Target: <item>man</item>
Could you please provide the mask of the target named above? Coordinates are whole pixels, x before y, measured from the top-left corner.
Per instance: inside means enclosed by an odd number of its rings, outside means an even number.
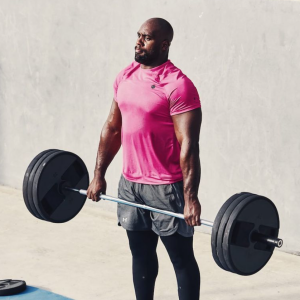
[[[124,205],[118,204],[118,221],[126,230],[133,259],[132,269],[134,286],[137,300],[153,300],[155,281],[158,271],[156,248],[159,236],[167,250],[174,267],[177,279],[179,300],[192,300],[199,299],[200,275],[193,251],[193,226],[200,225],[201,207],[197,196],[201,173],[199,155],[199,136],[202,116],[199,96],[193,84],[168,58],[169,49],[173,36],[172,26],[165,20],[160,18],[153,18],[146,21],[138,31],[135,49],[135,61],[119,73],[114,83],[114,98],[108,118],[102,130],[97,157],[94,177],[88,189],[88,198],[98,202],[100,193],[106,194],[105,171],[123,143],[123,173],[119,183],[118,198],[140,203],[166,210],[184,213],[184,220]]]

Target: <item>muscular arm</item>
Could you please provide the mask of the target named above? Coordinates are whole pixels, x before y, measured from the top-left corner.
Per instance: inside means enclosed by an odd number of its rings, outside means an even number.
[[[191,226],[200,225],[200,220],[201,208],[197,194],[200,182],[201,172],[199,153],[199,137],[202,118],[202,114],[201,107],[184,113],[172,116],[176,137],[181,147],[180,158],[180,165],[183,173],[184,193],[185,206],[184,213],[186,223]]]
[[[101,132],[99,145],[97,155],[95,170],[95,176],[104,177],[106,172],[107,168],[119,150],[121,145],[121,132],[122,120],[121,113],[118,106],[117,102],[113,100],[110,112]]]
[[[91,183],[88,189],[88,197],[94,201],[98,201],[100,193],[106,193],[106,182],[104,178],[107,169],[113,159],[119,150],[121,145],[121,134],[122,120],[121,113],[118,106],[117,102],[113,100],[111,108],[107,119],[103,127],[101,132],[99,145],[97,154],[95,170],[94,171],[94,178]]]

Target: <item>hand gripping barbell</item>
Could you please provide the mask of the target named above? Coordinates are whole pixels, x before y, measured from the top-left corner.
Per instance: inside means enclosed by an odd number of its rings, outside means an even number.
[[[278,239],[279,227],[279,215],[273,202],[265,197],[249,193],[243,192],[232,196],[222,205],[213,223],[209,221],[201,219],[201,224],[212,227],[211,245],[213,257],[218,266],[225,270],[241,275],[251,275],[262,269],[272,256],[275,247],[282,247],[283,241]],[[37,155],[29,165],[26,171],[23,183],[23,197],[26,205],[31,214],[40,219],[55,223],[61,223],[69,221],[77,215],[83,206],[86,200],[87,189],[89,185],[89,177],[87,169],[81,158],[74,153],[52,149],[44,151]],[[100,199],[107,200],[184,219],[183,214],[164,210],[125,200],[101,194]]]

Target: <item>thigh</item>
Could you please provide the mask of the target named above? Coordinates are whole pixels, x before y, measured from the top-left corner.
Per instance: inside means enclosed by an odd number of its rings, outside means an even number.
[[[177,213],[182,213],[184,212],[183,181],[173,183],[169,184],[153,185],[141,185],[141,189],[139,193],[144,202],[148,205],[156,208]],[[167,215],[154,212],[150,212],[150,216],[152,221],[152,230],[157,234],[161,236],[168,236],[172,235],[176,232],[180,233],[183,236],[189,237],[193,236],[194,232],[194,228],[186,224],[185,220],[184,220]]]
[[[152,230],[148,231],[131,231],[127,230],[127,234],[131,251],[134,257],[141,256],[146,258],[150,258],[153,254],[156,254],[156,250],[158,241],[158,237]]]
[[[179,234],[180,233],[175,233],[175,234],[168,236],[162,236],[160,237],[173,263],[175,259],[179,264],[180,262],[184,263],[189,260],[194,258],[193,243],[193,236],[191,237],[185,237]]]
[[[140,230],[143,231],[147,230],[151,230],[151,226],[152,222],[150,216],[150,212],[140,208],[130,206],[123,204],[118,203],[117,208],[117,213],[119,225],[120,225],[127,230],[136,231]],[[118,197],[127,201],[141,204],[145,204],[139,196],[136,190],[138,186],[138,184],[129,181],[125,179],[123,175],[122,175],[119,182],[118,191]]]

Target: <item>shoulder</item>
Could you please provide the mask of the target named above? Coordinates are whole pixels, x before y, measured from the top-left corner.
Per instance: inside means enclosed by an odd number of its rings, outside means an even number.
[[[174,97],[191,96],[191,95],[196,96],[198,99],[199,97],[197,89],[191,80],[185,75],[184,75],[174,80],[170,81],[165,87],[166,94],[170,97]]]
[[[200,97],[196,88],[191,80],[178,68],[173,65],[169,70],[168,75],[165,79],[165,83],[164,87],[167,99],[168,99],[170,107],[170,114],[173,115],[178,114],[195,109],[201,107]]]
[[[182,90],[191,89],[195,89],[195,87],[192,81],[185,75],[182,76],[173,81],[168,84],[168,88],[169,90],[178,89]]]
[[[120,71],[117,75],[115,81],[119,83],[123,78],[125,76],[129,74],[134,70],[135,70],[140,67],[139,66],[140,64],[134,61]]]
[[[165,75],[163,79],[163,80],[165,84],[165,90],[169,93],[170,93],[176,89],[177,91],[178,89],[182,91],[189,89],[195,89],[195,87],[192,81],[177,67],[172,63],[170,63],[164,75]]]

